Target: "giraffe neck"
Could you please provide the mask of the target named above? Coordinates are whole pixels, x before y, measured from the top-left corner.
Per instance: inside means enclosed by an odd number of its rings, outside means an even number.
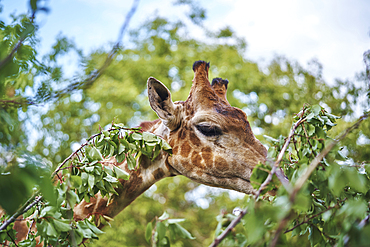
[[[126,162],[125,162],[118,166],[122,169],[126,170],[130,175],[130,180],[120,180],[122,187],[117,189],[116,190],[118,194],[113,196],[113,200],[108,203],[108,198],[103,197],[99,194],[95,195],[95,198],[91,198],[89,203],[84,201],[75,207],[74,212],[74,216],[76,220],[81,220],[91,215],[106,215],[112,218],[133,202],[134,200],[158,181],[173,174],[167,162],[168,154],[162,151],[154,161],[150,161],[146,156],[142,156],[141,162],[137,170],[128,170]],[[163,125],[161,121],[157,120],[152,122],[144,122],[140,124],[142,130],[153,133],[167,140],[168,138],[167,128]]]

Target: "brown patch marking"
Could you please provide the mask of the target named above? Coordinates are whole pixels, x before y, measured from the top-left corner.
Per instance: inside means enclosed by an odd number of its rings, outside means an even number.
[[[189,142],[184,142],[182,146],[181,147],[181,156],[185,157],[189,157],[188,156],[191,151],[191,148],[189,144],[187,143]]]
[[[217,157],[214,162],[216,170],[219,171],[223,172],[228,170],[229,168],[228,164],[225,159],[221,157]]]
[[[198,153],[194,152],[193,151],[191,160],[193,165],[198,167],[200,168],[204,168],[204,166],[201,161],[202,161],[202,159],[200,155]]]
[[[193,145],[198,146],[202,145],[201,144],[201,143],[200,139],[196,136],[194,132],[190,132],[190,141],[191,141]]]
[[[205,147],[201,149],[202,153],[202,158],[203,158],[205,162],[208,167],[212,167],[213,163],[213,156],[212,149],[209,147]]]
[[[28,230],[27,224],[26,221],[23,221],[23,217],[21,216],[16,219],[20,220],[21,221],[16,221],[14,225],[14,230],[18,231],[17,232],[16,237],[18,240],[19,241],[21,239],[25,239],[25,236],[27,236]]]
[[[147,156],[143,155],[142,157],[141,155],[141,161],[140,166],[145,169],[147,169],[151,164],[150,160]]]
[[[135,170],[130,174],[130,178],[128,181],[124,181],[122,185],[123,185],[124,189],[126,192],[128,196],[134,194],[141,185],[143,181],[143,180],[140,173],[141,173],[141,169],[140,168],[136,170]],[[120,194],[119,191],[118,194]]]
[[[179,146],[178,145],[174,147],[173,146],[172,152],[173,154],[177,154],[179,150]]]
[[[153,173],[154,178],[157,180],[159,180],[164,177],[165,173],[164,172],[161,168],[157,168],[159,169],[156,169]]]

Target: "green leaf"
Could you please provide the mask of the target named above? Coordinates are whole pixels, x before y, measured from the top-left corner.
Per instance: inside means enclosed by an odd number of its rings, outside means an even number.
[[[71,177],[70,175],[70,179],[72,186],[75,186],[73,187],[78,188],[81,184],[82,186],[82,178],[80,176],[72,175]]]
[[[157,236],[158,242],[160,242],[164,237],[166,232],[166,228],[164,224],[165,223],[159,222],[157,222],[157,224],[156,231],[158,235]]]
[[[58,234],[54,227],[52,223],[47,223],[46,232],[47,235],[53,237],[57,237],[58,235]]]
[[[307,120],[311,120],[315,115],[315,114],[311,112],[306,118]]]
[[[167,220],[169,218],[169,214],[166,212],[165,212],[157,219],[162,220]]]
[[[75,204],[80,202],[79,198],[76,193],[72,190],[68,190],[67,192],[67,196],[66,198],[70,206],[73,207]]]
[[[117,155],[116,158],[116,159],[118,163],[122,163],[126,158],[126,155],[123,151],[122,153]]]
[[[51,206],[47,206],[41,210],[39,217],[42,218],[40,217],[45,217],[47,215],[52,215],[53,213],[54,211],[55,213],[55,208]]]
[[[86,172],[82,172],[81,175],[81,177],[82,185],[86,186],[88,182],[89,173],[88,175]]]
[[[321,106],[317,105],[313,105],[311,108],[312,112],[315,116],[319,115],[319,114],[321,111]]]
[[[186,220],[184,219],[169,219],[167,220],[168,224],[173,224],[183,222]]]
[[[131,135],[134,140],[142,140],[143,138],[141,134],[137,133],[132,133],[132,135]]]
[[[110,137],[109,131],[105,130],[101,132],[103,133],[105,137]]]
[[[147,142],[157,142],[159,141],[157,136],[149,132],[143,132],[142,135],[142,139]],[[134,139],[136,140],[135,137]]]
[[[179,235],[184,238],[189,239],[194,239],[196,238],[192,236],[187,230],[177,223],[173,224],[177,229],[180,234]]]
[[[130,170],[134,170],[136,166],[136,161],[134,157],[130,154],[128,154],[127,157],[127,161],[128,169]]]
[[[91,174],[89,174],[88,179],[88,184],[90,189],[92,189],[94,187],[95,183],[95,176]]]
[[[124,145],[121,143],[120,142],[118,149],[118,154],[122,154],[126,149],[125,145]]]
[[[103,234],[104,232],[99,229],[95,226],[96,225],[92,223],[86,219],[86,221],[85,221],[88,226],[94,233],[100,235],[98,234]]]
[[[39,0],[30,0],[30,5],[33,11],[36,11],[37,9],[37,1]]]
[[[157,144],[155,147],[155,149],[151,160],[153,161],[157,156],[158,158],[158,156],[160,153],[161,149],[160,145]]]
[[[150,244],[150,242],[152,235],[152,230],[153,230],[152,226],[152,222],[149,222],[146,227],[145,236],[146,241]]]
[[[77,245],[78,245],[82,242],[84,237],[82,231],[81,232],[80,228],[75,229],[73,232],[72,230],[72,235],[74,235],[73,237],[75,240]]]
[[[162,138],[162,148],[163,150],[168,152],[171,153],[172,153],[172,148],[169,143],[168,143],[164,140]]]
[[[280,141],[276,139],[267,135],[263,135],[264,138],[268,141],[274,144],[278,144],[279,142]]]
[[[121,169],[116,166],[113,167],[115,172],[117,176],[117,178],[127,180],[129,180],[130,176],[127,172]]]
[[[119,182],[115,177],[111,176],[108,174],[107,173],[107,177],[106,175],[103,179],[107,181],[107,182],[114,183],[118,183]]]
[[[66,232],[72,229],[71,228],[71,227],[69,223],[54,219],[53,222],[56,230],[60,232]]]

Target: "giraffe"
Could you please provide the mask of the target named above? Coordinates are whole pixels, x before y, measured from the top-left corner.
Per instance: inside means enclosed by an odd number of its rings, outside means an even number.
[[[88,202],[83,201],[74,208],[74,218],[79,221],[93,214],[102,214],[112,218],[125,208],[141,194],[158,181],[166,177],[183,175],[199,183],[212,186],[234,190],[252,195],[255,191],[251,185],[249,180],[254,166],[259,162],[265,162],[267,150],[253,134],[245,113],[241,110],[230,105],[226,96],[228,81],[221,78],[216,78],[209,82],[208,75],[210,64],[203,61],[196,61],[193,65],[194,76],[189,95],[186,101],[172,101],[170,92],[165,85],[151,76],[147,81],[149,104],[160,118],[154,121],[141,123],[142,131],[147,131],[155,134],[166,140],[173,148],[172,156],[162,151],[158,157],[153,161],[143,156],[140,166],[135,170],[128,170],[125,162],[116,165],[130,173],[130,180],[120,180],[122,187],[117,189],[118,194],[107,204],[108,199],[97,195]],[[19,226],[17,230],[23,232],[27,228]],[[23,239],[19,233],[18,240]]]

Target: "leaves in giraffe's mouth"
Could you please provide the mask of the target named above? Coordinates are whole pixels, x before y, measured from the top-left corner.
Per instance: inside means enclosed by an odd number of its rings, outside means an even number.
[[[204,123],[196,125],[196,127],[203,135],[208,136],[218,136],[222,134],[222,131],[220,127],[216,126],[212,125],[214,126]]]

